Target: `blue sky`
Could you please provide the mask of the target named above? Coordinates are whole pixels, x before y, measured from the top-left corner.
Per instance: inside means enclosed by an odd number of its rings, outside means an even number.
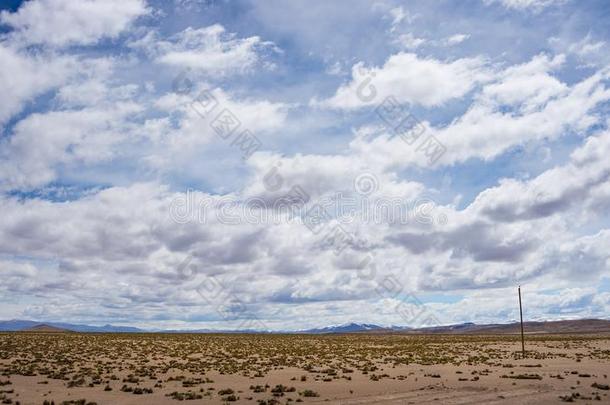
[[[0,317],[103,324],[124,323],[153,328],[221,328],[300,329],[354,321],[391,325],[447,324],[461,322],[506,322],[516,318],[515,289],[522,284],[528,319],[608,317],[610,167],[605,152],[610,151],[608,124],[610,63],[608,48],[610,5],[605,1],[545,0],[396,1],[321,1],[91,0],[79,8],[69,0],[34,0],[27,2],[3,2],[0,13],[0,249]],[[285,212],[276,207],[296,192],[306,196]],[[240,126],[231,133],[219,124],[226,111]],[[309,220],[320,206],[325,211],[318,231]],[[388,206],[405,214],[404,220],[386,216]],[[390,122],[380,114],[391,104],[395,110]]]

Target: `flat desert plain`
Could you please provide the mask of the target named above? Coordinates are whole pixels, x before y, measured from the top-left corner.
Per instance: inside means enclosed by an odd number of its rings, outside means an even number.
[[[599,335],[528,336],[526,342],[527,356],[522,358],[519,336],[408,335],[388,334],[314,335],[230,334],[89,334],[67,333],[2,333],[0,337],[0,404],[170,404],[185,401],[190,403],[286,404],[303,403],[346,404],[538,404],[572,402],[583,403],[610,403],[610,337]]]

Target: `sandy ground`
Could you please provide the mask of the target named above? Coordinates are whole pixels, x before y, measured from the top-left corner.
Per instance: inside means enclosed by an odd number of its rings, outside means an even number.
[[[520,342],[511,337],[445,337],[415,338],[407,336],[374,336],[313,337],[291,336],[274,337],[230,336],[176,338],[159,335],[144,339],[136,335],[118,338],[115,334],[91,342],[87,335],[65,337],[60,334],[0,334],[0,385],[0,398],[4,403],[39,404],[53,400],[55,404],[82,399],[99,404],[155,404],[176,403],[178,396],[167,396],[174,392],[202,396],[187,403],[288,404],[297,402],[335,404],[496,404],[539,404],[568,402],[591,403],[610,403],[610,379],[610,338],[590,337],[540,337],[528,343],[528,357],[520,358]],[[151,389],[152,393],[137,394],[121,391],[122,387]],[[280,383],[288,389],[274,396],[272,391]],[[305,396],[307,390],[319,396]],[[203,364],[206,371],[195,372]]]

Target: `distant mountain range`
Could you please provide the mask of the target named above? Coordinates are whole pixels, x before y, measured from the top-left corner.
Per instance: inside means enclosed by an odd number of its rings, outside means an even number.
[[[36,329],[53,328],[58,330],[77,332],[110,333],[274,333],[272,332],[264,332],[252,330],[223,330],[203,329],[181,330],[149,330],[132,327],[107,325],[101,326],[96,326],[77,324],[50,322],[40,322],[29,320],[10,320],[8,321],[0,321],[0,331],[35,331]],[[395,326],[387,327],[371,324],[364,324],[350,323],[348,324],[339,325],[296,331],[278,331],[277,333],[333,334],[340,333],[385,332],[393,332],[409,330],[411,328]]]
[[[40,325],[44,325],[55,328],[75,332],[98,332],[109,333],[114,332],[118,333],[120,332],[127,333],[148,332],[145,330],[133,327],[107,325],[101,326],[94,326],[77,324],[48,322],[43,322],[28,320],[10,320],[8,321],[0,321],[0,331],[21,331],[30,329]]]
[[[134,327],[109,325],[99,326],[26,320],[11,320],[7,321],[0,321],[0,331],[57,332],[119,333],[280,333],[327,334],[360,333],[425,334],[516,334],[520,332],[520,324],[516,322],[505,324],[482,324],[466,323],[434,327],[418,328],[412,328],[404,326],[390,326],[386,327],[373,324],[363,324],[353,323],[296,331],[265,332],[250,330],[217,330],[205,329],[183,330],[147,330]],[[539,322],[525,322],[524,326],[526,334],[577,333],[610,333],[610,320],[592,319],[584,319],[580,320],[570,320]]]
[[[303,333],[316,334],[343,333],[366,332],[368,331],[373,332],[378,332],[383,331],[388,329],[377,325],[371,324],[364,324],[350,323],[348,324],[329,326],[323,328],[319,328],[297,331]]]
[[[394,332],[411,330],[411,328],[407,327],[394,326],[386,327],[373,324],[367,324],[350,323],[346,324],[329,326],[322,328],[309,329],[295,332],[292,333],[321,334],[346,333],[356,333],[369,332],[373,333],[390,332]]]

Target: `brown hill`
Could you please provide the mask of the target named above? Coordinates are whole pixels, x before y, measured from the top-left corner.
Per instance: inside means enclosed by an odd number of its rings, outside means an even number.
[[[21,331],[28,332],[51,333],[61,333],[70,332],[69,330],[63,329],[48,325],[44,324],[40,324],[27,328],[26,328]]]

